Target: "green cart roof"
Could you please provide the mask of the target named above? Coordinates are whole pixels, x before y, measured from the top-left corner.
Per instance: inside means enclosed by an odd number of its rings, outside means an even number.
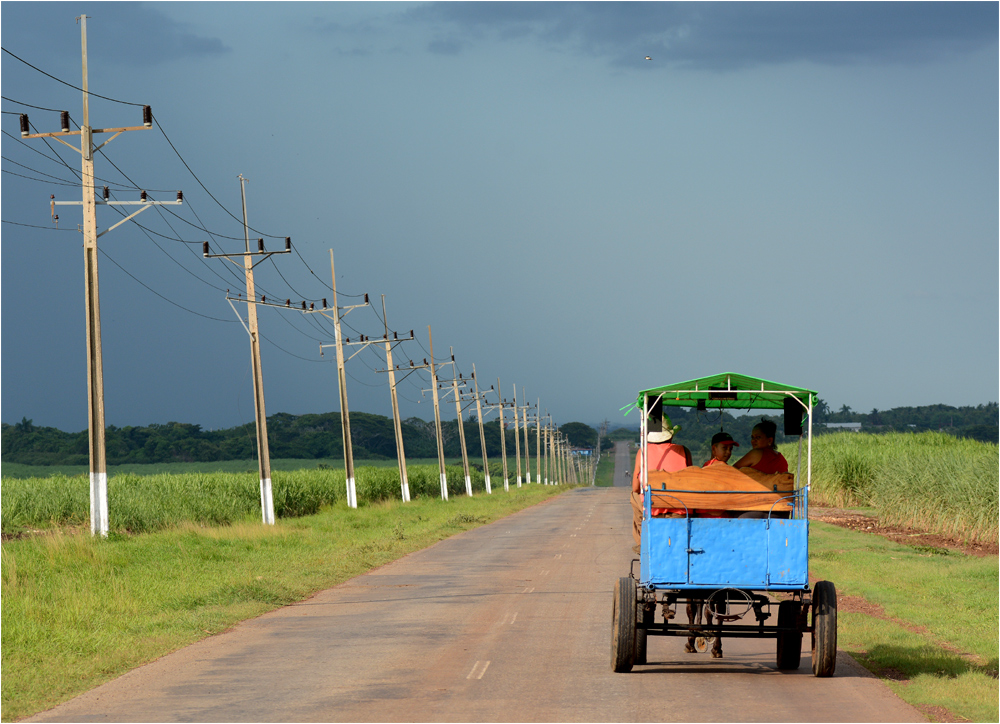
[[[807,405],[814,405],[817,395],[816,391],[735,373],[728,372],[639,391],[635,407],[641,411],[643,407],[643,395],[655,397],[663,393],[662,402],[665,406],[695,407],[701,399],[707,408],[744,409],[782,409],[785,397],[794,396]]]

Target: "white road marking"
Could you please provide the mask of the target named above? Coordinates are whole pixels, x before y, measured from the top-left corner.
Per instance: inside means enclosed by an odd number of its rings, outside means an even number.
[[[476,661],[471,671],[467,676],[467,680],[472,678],[481,679],[485,673],[486,670],[490,664],[490,661],[480,662],[482,661]]]
[[[541,572],[541,575],[548,575],[550,572],[551,571],[547,569],[543,569]]]
[[[577,537],[576,534],[571,534],[570,537]]]
[[[513,625],[516,620],[518,613],[519,612],[515,612],[512,619],[511,618],[510,624]]]
[[[557,559],[561,558],[562,556],[562,554],[556,554],[555,557]]]
[[[521,592],[524,593],[529,593],[533,592],[534,588],[535,587],[527,587]]]

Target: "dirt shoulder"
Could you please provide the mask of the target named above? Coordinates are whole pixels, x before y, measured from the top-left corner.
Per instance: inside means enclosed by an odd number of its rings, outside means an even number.
[[[809,513],[810,519],[839,526],[860,532],[879,535],[899,543],[911,546],[926,546],[932,548],[955,550],[977,557],[996,556],[1000,551],[997,542],[987,543],[969,543],[952,537],[924,532],[916,529],[887,524],[880,521],[878,517],[854,510],[843,509],[823,506],[811,503]]]

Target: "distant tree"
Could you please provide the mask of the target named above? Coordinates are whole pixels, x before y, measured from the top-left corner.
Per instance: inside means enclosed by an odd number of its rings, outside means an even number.
[[[558,428],[568,439],[571,445],[575,447],[590,448],[596,447],[597,441],[597,430],[581,422],[568,422]]]
[[[843,415],[849,415],[853,413],[852,409],[849,405],[845,404],[840,408],[839,413]]]

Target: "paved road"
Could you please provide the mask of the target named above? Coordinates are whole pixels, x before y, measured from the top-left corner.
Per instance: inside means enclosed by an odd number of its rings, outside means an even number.
[[[842,654],[834,679],[816,679],[808,672],[808,636],[802,669],[793,673],[774,670],[774,640],[728,639],[723,660],[682,652],[682,639],[649,637],[649,664],[622,675],[610,671],[611,589],[616,578],[627,573],[632,555],[628,494],[620,488],[579,488],[498,522],[456,536],[289,607],[265,615],[162,658],[36,717],[36,721],[883,721],[924,721],[923,717]]]
[[[615,442],[615,470],[613,478],[613,487],[631,487],[632,473],[631,467],[634,461],[634,456],[630,451],[629,442]]]

